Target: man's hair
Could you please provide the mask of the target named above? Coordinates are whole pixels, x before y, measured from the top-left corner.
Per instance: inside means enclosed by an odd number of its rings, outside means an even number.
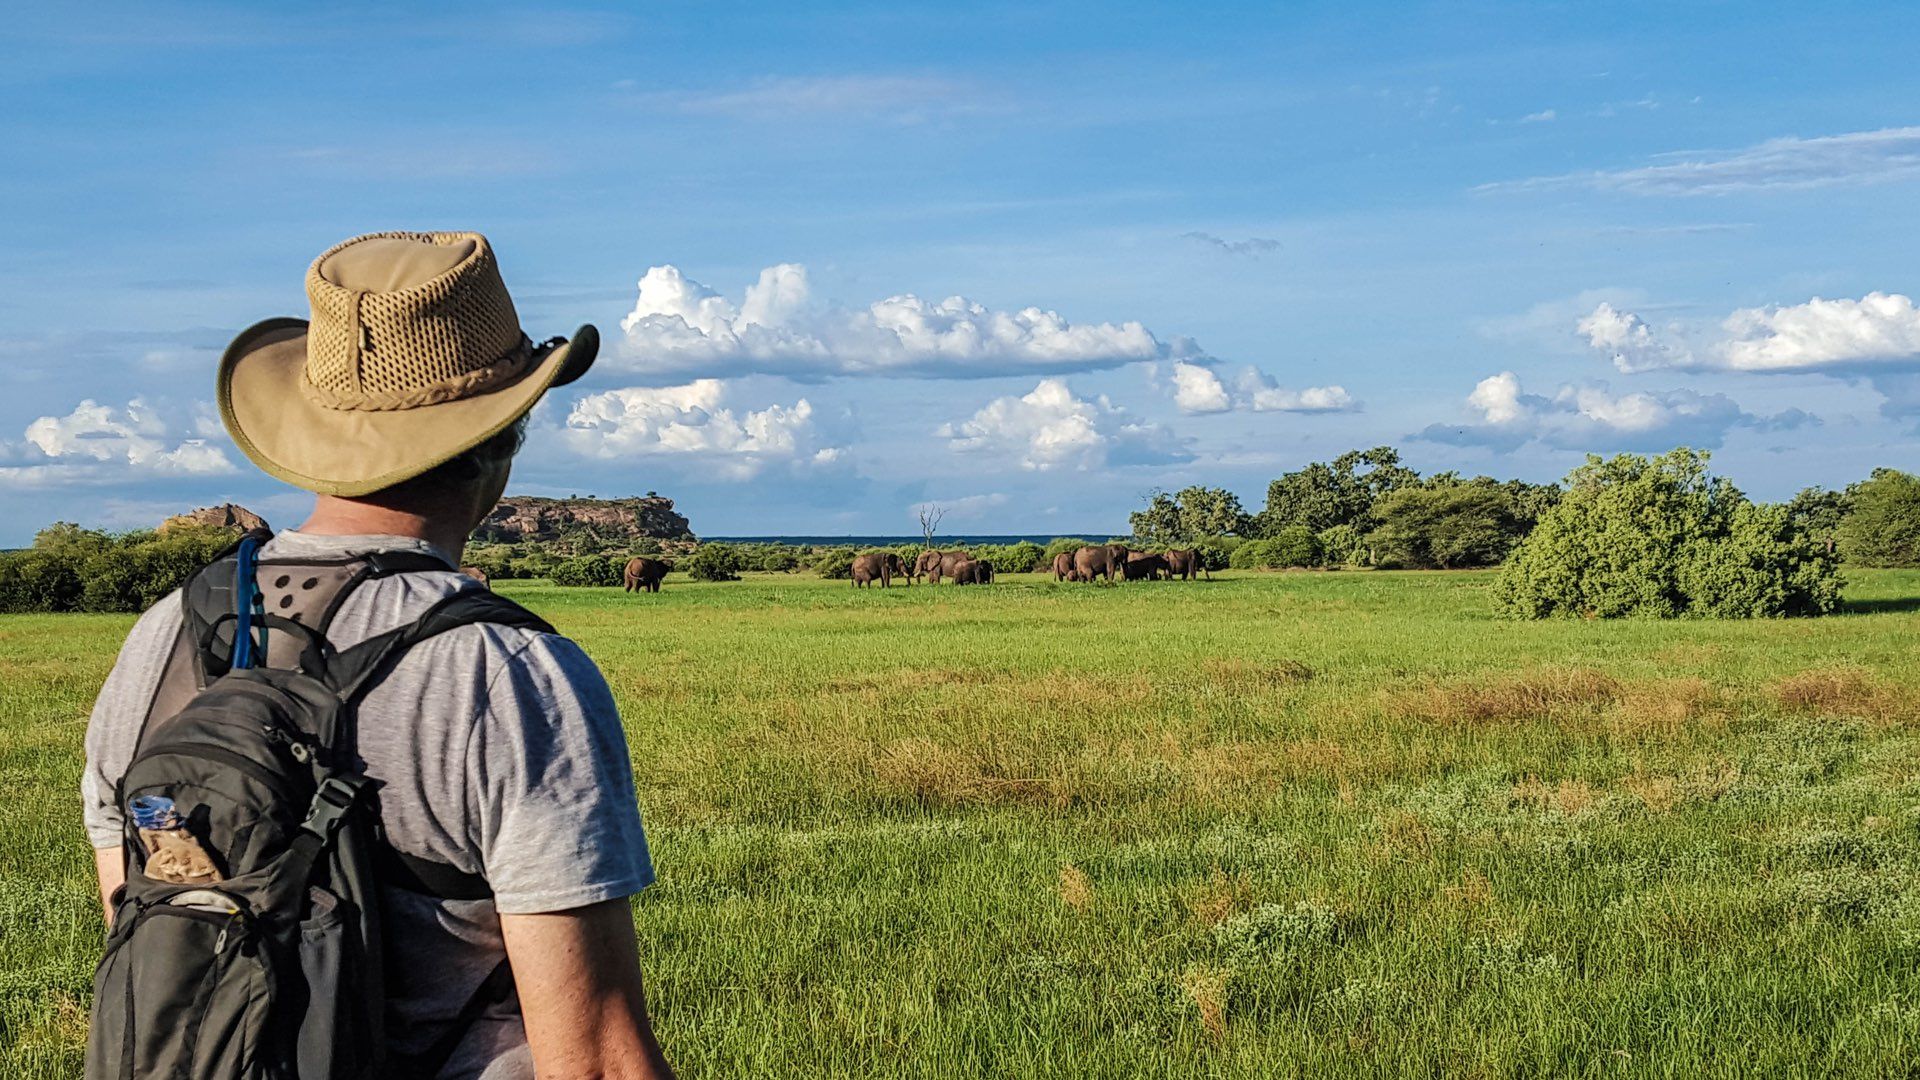
[[[365,499],[386,505],[411,504],[444,496],[450,492],[471,487],[511,461],[523,446],[528,418],[524,415],[512,424],[486,440],[418,476],[371,494]]]

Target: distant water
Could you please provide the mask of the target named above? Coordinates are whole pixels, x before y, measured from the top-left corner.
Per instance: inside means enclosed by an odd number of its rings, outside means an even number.
[[[704,541],[747,543],[777,543],[798,546],[852,546],[871,547],[901,545],[921,542],[923,538],[919,534],[904,535],[775,535],[753,536],[701,536]],[[1102,540],[1118,534],[1103,530],[1042,534],[941,534],[935,537],[935,543],[943,548],[971,544],[1007,545],[1024,541],[1032,542],[1043,546],[1058,537],[1073,537]]]

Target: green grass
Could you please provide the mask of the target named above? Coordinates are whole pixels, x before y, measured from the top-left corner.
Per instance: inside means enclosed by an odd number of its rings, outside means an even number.
[[[623,710],[660,882],[634,903],[652,1000],[668,1051],[689,1076],[1393,1076],[1915,1076],[1920,1045],[1920,572],[1854,573],[1848,613],[1816,621],[1511,623],[1490,618],[1485,574],[1235,574],[1210,582],[1088,587],[1010,576],[995,588],[867,590],[795,575],[699,586],[673,578],[657,597],[506,581],[499,586],[577,638],[607,673]],[[76,797],[85,714],[129,618],[0,617],[0,1074],[77,1076],[98,927]]]

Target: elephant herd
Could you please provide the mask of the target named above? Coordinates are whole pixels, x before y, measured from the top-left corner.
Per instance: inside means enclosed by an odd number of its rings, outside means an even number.
[[[1193,579],[1206,571],[1198,550],[1170,550],[1163,553],[1132,551],[1126,544],[1089,545],[1056,555],[1051,568],[1057,581],[1090,582],[1100,578],[1115,580]],[[944,576],[958,585],[986,585],[996,581],[996,570],[990,561],[979,559],[964,550],[947,551],[927,550],[909,567],[898,554],[887,552],[865,553],[854,558],[850,574],[852,587],[890,586],[896,578],[904,578],[910,585],[915,578],[925,577],[933,584],[939,584]]]
[[[938,584],[943,577],[951,578],[956,585],[992,584],[997,576],[991,561],[975,558],[966,551],[944,552],[929,550],[922,553],[910,568],[897,553],[887,552],[866,553],[855,557],[850,574],[853,588],[870,587],[875,582],[889,588],[895,578],[904,578],[910,585],[916,577],[926,576],[932,584]]]
[[[1056,555],[1052,568],[1056,581],[1090,582],[1099,577],[1111,582],[1116,576],[1123,580],[1194,579],[1202,573],[1211,578],[1198,551],[1174,549],[1161,553],[1134,551],[1124,544],[1112,543],[1104,545],[1090,545]]]
[[[1087,545],[1055,556],[1052,568],[1056,581],[1090,582],[1098,578],[1113,580],[1193,579],[1206,568],[1196,550],[1171,550],[1161,553],[1131,551],[1126,544]],[[859,589],[877,583],[884,589],[900,578],[911,584],[915,578],[926,577],[933,585],[948,577],[957,585],[991,585],[998,575],[992,563],[963,550],[948,551],[926,550],[910,567],[898,553],[878,552],[856,555],[851,566],[851,585]],[[663,577],[673,568],[669,563],[650,557],[634,557],[623,568],[624,590],[659,593]],[[488,586],[486,571],[474,566],[461,566],[459,571]]]

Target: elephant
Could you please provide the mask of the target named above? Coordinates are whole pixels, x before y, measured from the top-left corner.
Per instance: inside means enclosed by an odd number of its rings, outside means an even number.
[[[478,566],[459,566],[460,573],[478,582],[484,587],[490,588],[490,579],[488,574]]]
[[[869,587],[873,581],[878,580],[883,588],[889,587],[895,575],[904,575],[906,571],[904,562],[899,555],[891,552],[876,552],[855,556],[851,568],[850,575],[853,587]]]
[[[1076,581],[1080,580],[1074,565],[1074,557],[1072,552],[1062,552],[1055,555],[1052,568],[1057,581]]]
[[[1167,561],[1164,556],[1140,552],[1130,553],[1126,562],[1121,565],[1125,580],[1158,579],[1163,573],[1171,577]]]
[[[1073,565],[1077,580],[1092,582],[1097,577],[1103,577],[1111,583],[1116,573],[1123,573],[1125,547],[1118,545],[1105,546],[1087,546],[1079,548],[1073,555]],[[1122,553],[1116,556],[1113,547],[1120,547]]]
[[[1207,570],[1203,556],[1197,549],[1170,549],[1164,553],[1170,578],[1177,578],[1185,580],[1194,580],[1198,574],[1204,573],[1210,580],[1210,571]]]
[[[973,559],[967,559],[954,566],[951,573],[956,586],[969,585],[984,585],[993,584],[995,577],[995,571],[990,561]]]
[[[661,579],[672,569],[669,564],[660,560],[646,557],[635,557],[628,562],[624,571],[624,587],[627,592],[639,590],[656,593],[660,591]]]
[[[973,557],[968,552],[961,550],[946,552],[930,549],[921,553],[915,564],[915,574],[927,576],[932,584],[938,584],[943,576],[952,576],[955,566]]]

